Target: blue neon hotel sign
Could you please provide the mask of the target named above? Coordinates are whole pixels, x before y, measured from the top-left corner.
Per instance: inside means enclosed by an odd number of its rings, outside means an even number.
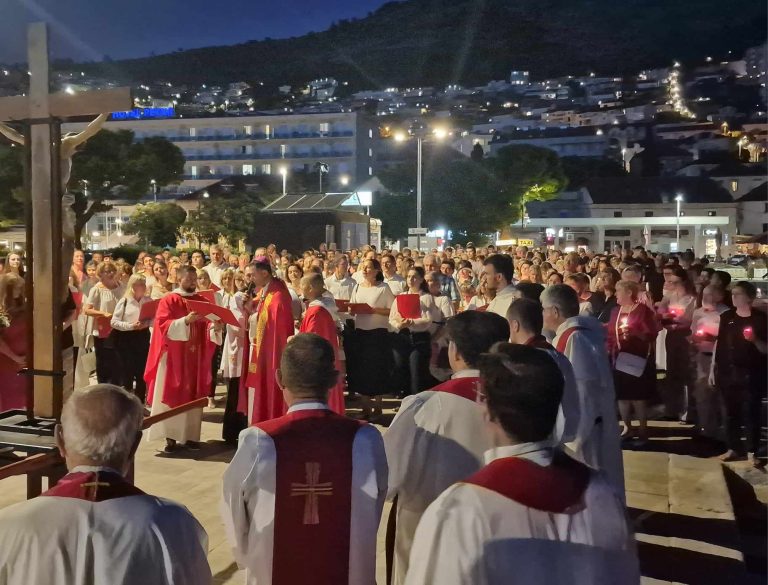
[[[135,108],[129,111],[114,112],[110,115],[112,120],[150,119],[174,117],[175,112],[173,107],[160,107],[156,108]]]

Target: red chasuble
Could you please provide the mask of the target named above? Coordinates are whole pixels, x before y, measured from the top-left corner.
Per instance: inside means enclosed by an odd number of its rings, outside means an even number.
[[[300,333],[314,333],[324,338],[332,345],[336,359],[336,371],[342,372],[339,356],[339,351],[338,334],[334,320],[330,312],[320,304],[318,305],[310,305],[306,311],[300,327]],[[328,406],[334,412],[341,415],[345,415],[344,386],[342,377],[340,374],[337,384],[329,390],[328,399]]]
[[[573,513],[583,509],[583,495],[589,483],[590,471],[588,467],[559,451],[555,451],[552,463],[548,466],[541,466],[521,457],[509,457],[495,460],[462,483],[476,485],[496,492],[527,507],[551,513]]]
[[[444,392],[460,396],[473,402],[477,402],[477,390],[479,382],[479,377],[463,377],[448,380],[430,389],[436,392]]]
[[[250,423],[252,424],[282,416],[287,410],[281,392],[276,383],[275,372],[279,367],[282,354],[288,339],[294,332],[291,296],[284,282],[278,279],[273,279],[254,301],[257,305],[255,313],[256,327],[255,337],[251,339],[251,349],[245,387],[255,389],[253,411]],[[238,411],[248,414],[247,393],[241,391]]]
[[[92,472],[78,472],[70,473],[64,477],[52,488],[40,495],[45,496],[51,496],[72,498],[95,502],[99,502],[129,496],[144,495],[144,492],[130,483],[123,477],[115,472],[99,470]]]
[[[201,319],[189,325],[189,341],[174,341],[168,339],[168,331],[173,321],[185,317],[189,312],[186,305],[186,299],[202,301],[205,299],[196,294],[184,296],[174,292],[160,299],[157,309],[152,337],[144,377],[148,387],[147,403],[152,404],[157,373],[162,356],[167,353],[166,374],[163,391],[162,402],[171,408],[208,395],[212,378],[211,363],[216,346],[209,338],[208,331],[210,324],[206,319]]]
[[[273,439],[276,455],[276,472],[273,571],[272,585],[293,585],[310,582],[314,585],[341,585],[349,583],[349,547],[351,515],[352,449],[355,436],[363,423],[340,416],[328,410],[302,410],[256,425]]]

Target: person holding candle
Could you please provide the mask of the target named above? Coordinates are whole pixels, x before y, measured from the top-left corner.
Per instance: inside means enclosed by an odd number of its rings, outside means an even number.
[[[698,431],[703,438],[714,440],[722,440],[720,429],[723,421],[723,406],[720,390],[717,386],[709,384],[709,373],[712,366],[713,352],[718,333],[721,314],[730,308],[723,303],[724,297],[724,288],[711,284],[704,287],[701,294],[701,306],[693,313],[692,332],[691,339],[695,353],[694,358],[694,365],[696,373],[694,396],[697,405],[698,421]]]
[[[766,372],[766,360],[768,332],[766,314],[752,307],[756,296],[756,288],[751,282],[743,281],[733,286],[731,293],[734,307],[721,315],[710,382],[716,382],[723,394],[726,410],[726,437],[728,449],[720,458],[724,461],[743,459],[748,451],[752,451],[754,467],[764,467],[766,463],[766,448],[765,437],[761,437],[761,427],[766,424],[766,399],[768,379]],[[745,451],[741,438],[741,426],[745,426],[747,447]]]
[[[640,286],[635,282],[623,280],[616,283],[615,292],[617,306],[613,311],[607,326],[608,344],[613,372],[614,385],[620,413],[625,427],[622,437],[629,439],[633,437],[632,412],[636,415],[639,423],[637,434],[637,446],[642,446],[647,443],[647,403],[655,391],[656,372],[654,354],[656,337],[659,329],[654,311],[639,300]]]

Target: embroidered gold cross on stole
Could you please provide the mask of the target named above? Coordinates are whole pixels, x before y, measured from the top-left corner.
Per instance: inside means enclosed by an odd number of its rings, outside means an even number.
[[[96,488],[101,487],[109,487],[112,485],[111,484],[107,482],[101,482],[97,481],[93,482],[82,483],[80,488],[85,488],[92,487]]]
[[[319,483],[320,469],[320,463],[316,462],[306,462],[306,483],[291,482],[291,496],[305,496],[305,503],[303,524],[308,525],[315,525],[320,523],[319,516],[319,505],[318,496],[332,496],[332,482]]]

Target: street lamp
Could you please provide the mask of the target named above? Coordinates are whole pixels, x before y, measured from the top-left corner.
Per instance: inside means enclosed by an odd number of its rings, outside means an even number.
[[[157,182],[155,179],[151,179],[151,183],[152,187],[153,195],[154,202],[157,203]]]
[[[681,205],[683,198],[682,194],[678,194],[675,198],[676,204],[676,250],[678,253],[680,250],[680,223],[681,209]]]
[[[349,185],[349,177],[346,175],[342,175],[339,180],[340,180],[340,184],[345,187]]]
[[[287,192],[287,175],[288,171],[286,167],[280,167],[279,172],[281,176],[282,174],[282,192],[283,196],[285,196]]]

